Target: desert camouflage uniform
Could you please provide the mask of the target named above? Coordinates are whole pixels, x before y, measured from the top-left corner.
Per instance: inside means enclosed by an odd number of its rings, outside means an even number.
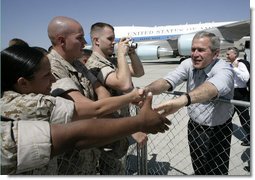
[[[54,97],[46,95],[38,94],[20,94],[16,92],[12,91],[6,91],[0,100],[1,112],[1,116],[7,117],[12,119],[15,121],[23,120],[24,121],[28,120],[29,121],[44,121],[48,122],[52,124],[57,123],[65,123],[70,122],[73,115],[74,109],[74,104],[72,101],[59,97]],[[45,174],[49,175],[52,174],[56,174],[57,166],[56,160],[57,159],[53,158],[48,165],[38,169],[35,169],[31,171],[27,171],[23,173],[24,169],[23,168],[22,174]],[[45,148],[40,148],[40,150],[45,151]],[[24,147],[23,150],[27,150]],[[15,162],[15,158],[10,161],[14,160]],[[26,141],[26,139],[23,140]],[[18,136],[21,137],[23,136]],[[22,157],[17,157],[20,158]]]
[[[51,52],[48,56],[48,57],[50,61],[52,73],[58,81],[59,80],[65,78],[70,78],[75,83],[75,87],[66,87],[67,83],[60,83],[56,86],[54,83],[52,88],[53,92],[57,89],[61,89],[65,90],[62,93],[66,91],[76,89],[80,91],[83,95],[90,99],[95,100],[96,100],[96,96],[93,89],[93,85],[97,80],[87,69],[79,60],[75,60],[73,64],[71,64],[62,58],[55,50],[51,50]],[[57,94],[53,94],[56,95],[61,95],[61,93]]]
[[[104,87],[106,87],[112,96],[119,96],[124,94],[120,91],[113,89],[109,87],[105,84],[106,79],[110,73],[115,72],[116,70],[117,65],[117,61],[113,59],[108,60],[103,57],[97,53],[95,52],[94,51],[86,63],[86,66],[89,70],[97,79]],[[116,118],[122,117],[126,117],[130,116],[129,107],[128,105],[119,110],[117,114],[115,114],[116,116]]]
[[[125,156],[127,152],[129,146],[127,138],[126,138],[121,141],[114,144],[112,144],[114,151],[103,151],[101,156],[100,165],[100,169],[102,169],[102,173],[105,174],[125,174]],[[117,65],[117,63],[116,59],[110,59],[108,60],[99,54],[100,53],[93,52],[92,54],[86,63],[86,66],[93,74],[107,89],[111,94],[112,96],[116,96],[123,95],[123,93],[122,92],[111,88],[106,85],[105,82],[109,74],[116,71]],[[124,117],[129,117],[130,113],[129,106],[127,105],[119,110],[115,113],[114,114],[115,118]]]
[[[48,55],[51,65],[52,73],[58,81],[55,83],[53,83],[52,89],[52,93],[54,96],[58,96],[67,91],[72,90],[79,90],[82,94],[90,99],[95,100],[97,99],[96,95],[93,89],[93,85],[97,80],[87,69],[79,60],[75,60],[72,65],[61,57],[55,50],[51,50],[50,54]],[[98,164],[100,154],[100,150],[96,148],[89,148],[91,149],[80,150],[82,151],[74,150],[66,153],[60,158],[58,158],[59,169],[58,174],[78,174],[93,175],[97,173],[96,168]],[[67,78],[71,79],[73,83],[65,83]]]
[[[66,123],[71,121],[73,114],[74,108],[74,104],[72,101],[59,97],[55,97],[47,95],[30,93],[31,94],[20,94],[16,92],[12,91],[6,91],[0,100],[1,110],[1,115],[15,120],[28,120],[43,121],[47,121],[52,124]]]
[[[50,127],[48,122],[44,121],[26,121],[22,120],[18,121],[8,120],[4,120],[2,117],[1,122],[1,174],[18,174],[24,172],[28,172],[32,170],[36,167],[39,168],[45,166],[49,163],[50,159],[51,150],[51,146]]]

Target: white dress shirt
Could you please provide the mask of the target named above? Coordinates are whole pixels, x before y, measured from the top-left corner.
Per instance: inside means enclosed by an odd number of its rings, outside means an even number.
[[[238,66],[237,67],[233,66],[233,69],[235,73],[234,76],[234,88],[245,88],[247,87],[246,83],[247,83],[250,77],[249,71],[248,70],[245,64],[241,62],[240,61],[239,63],[237,58],[232,64],[238,64]]]

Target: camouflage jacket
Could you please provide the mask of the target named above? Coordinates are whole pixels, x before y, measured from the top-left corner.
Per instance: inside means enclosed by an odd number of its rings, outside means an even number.
[[[93,52],[92,54],[86,63],[86,66],[93,74],[98,79],[100,83],[104,85],[111,94],[112,96],[116,96],[123,95],[123,94],[121,91],[111,88],[105,84],[106,80],[109,74],[116,71],[117,67],[117,63],[116,59],[109,59],[109,60],[105,58],[98,53]],[[129,106],[125,106],[118,111],[118,113],[117,117],[126,117],[130,116],[129,110]]]
[[[87,69],[79,60],[76,60],[71,64],[61,57],[55,50],[51,50],[51,52],[48,56],[49,60],[50,60],[52,73],[58,81],[58,79],[67,78],[71,78],[76,85],[77,86],[69,89],[76,89],[78,86],[79,91],[85,96],[89,98],[89,99],[96,100],[96,96],[93,87],[93,85],[97,80]],[[59,87],[53,86],[54,88],[58,88]],[[68,91],[68,89],[65,90]]]
[[[40,174],[51,174],[52,169],[47,166],[50,161],[51,150],[51,146],[50,127],[48,122],[44,121],[33,121],[25,120],[15,121],[6,119],[2,117],[1,120],[1,174],[15,174],[24,173],[34,174],[35,171],[40,172]]]
[[[1,111],[1,115],[15,120],[22,120],[47,121],[51,123],[66,123],[71,121],[73,115],[74,109],[74,104],[72,101],[59,97],[55,97],[47,95],[37,94],[32,93],[28,94],[20,94],[16,92],[12,91],[5,91],[0,101]]]

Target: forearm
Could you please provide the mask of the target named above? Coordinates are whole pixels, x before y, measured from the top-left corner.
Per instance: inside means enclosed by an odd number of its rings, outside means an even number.
[[[112,113],[121,108],[136,100],[135,99],[131,93],[127,93],[127,94],[119,96],[115,96],[108,98],[101,99],[95,102],[96,109],[97,113],[97,117],[102,117],[108,114]]]
[[[132,94],[130,93],[120,96],[117,96],[106,98],[101,99],[96,101],[86,102],[88,101],[83,101],[75,102],[75,115],[73,119],[76,120],[87,118],[100,117],[102,117],[108,114],[112,113],[117,110],[128,104],[134,100]]]
[[[140,123],[137,117],[134,117],[134,119],[130,117],[124,117],[126,118],[116,119],[95,119],[98,121],[93,121],[93,125],[90,127],[90,131],[86,132],[85,136],[81,136],[80,139],[81,139],[76,145],[77,148],[92,147],[104,145],[114,141],[123,137],[125,137],[138,131],[140,131],[140,125],[137,124]],[[88,137],[89,141],[85,140],[84,142],[84,137]],[[100,130],[100,133],[98,133],[98,130]]]
[[[135,117],[131,119],[131,116],[126,118],[122,118],[121,120],[117,119],[94,119],[82,120],[66,124],[59,124],[51,125],[52,149],[52,156],[59,154],[69,149],[73,149],[75,147],[81,149],[104,145],[131,134],[140,130],[139,121]]]
[[[130,53],[129,56],[131,60],[131,65],[129,67],[131,74],[131,76],[136,77],[140,77],[144,75],[144,69],[142,63],[139,58],[137,54],[134,52],[135,53]]]
[[[200,103],[208,101],[216,97],[218,93],[218,91],[216,87],[211,83],[210,82],[206,82],[196,88],[190,92],[189,91],[189,95],[191,99],[191,103]]]
[[[162,79],[159,79],[146,86],[145,89],[146,92],[151,92],[155,95],[160,94],[166,91],[170,88],[171,88],[171,85],[168,83],[167,82],[165,79],[161,78]]]
[[[119,53],[118,56],[117,60],[118,62],[118,68],[116,72],[116,79],[118,80],[119,84],[123,84],[124,83],[130,85],[132,84],[132,82],[130,70],[127,62],[126,57],[124,53]]]
[[[97,95],[97,98],[99,99],[108,98],[106,97],[111,97],[111,95],[107,89],[99,83],[96,83],[94,86],[94,90]]]
[[[133,91],[124,95],[119,96],[109,97],[97,100],[98,101],[93,101],[84,96],[77,91],[74,91],[69,93],[65,97],[74,101],[75,108],[72,119],[73,121],[76,120],[87,118],[102,117],[115,111],[132,102],[137,102],[141,100],[141,93],[140,95],[138,91]]]
[[[181,108],[188,105],[196,103],[202,103],[212,99],[217,96],[217,91],[216,87],[212,84],[208,82],[206,82],[204,83],[187,94],[181,95],[180,97],[172,99],[166,102],[162,103],[156,107],[155,106],[155,110],[159,112],[163,115],[166,116],[170,114],[172,114],[176,112]]]

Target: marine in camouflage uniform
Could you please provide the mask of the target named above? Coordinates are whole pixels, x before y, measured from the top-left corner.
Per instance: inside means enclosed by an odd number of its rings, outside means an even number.
[[[92,100],[96,100],[96,95],[93,89],[93,85],[97,80],[86,68],[80,61],[76,60],[71,64],[64,60],[53,48],[48,56],[51,64],[52,73],[58,81],[52,85],[52,93],[54,96],[58,96],[67,91],[75,89],[76,90],[78,89],[83,95]],[[89,148],[91,149],[80,150],[82,151],[74,150],[64,153],[61,158],[58,158],[59,169],[58,174],[70,174],[68,175],[74,174],[93,175],[97,174],[96,167],[97,167],[100,155],[100,150],[97,148]],[[69,83],[68,87],[66,82],[61,80],[66,78],[71,78],[73,82],[73,88]]]
[[[51,123],[49,124],[63,123],[67,123],[71,121],[73,115],[74,109],[74,104],[72,101],[59,97],[53,97],[48,95],[36,94],[32,93],[28,94],[22,94],[12,91],[5,91],[2,96],[0,100],[1,112],[1,116],[9,118],[15,121],[23,120],[34,121],[43,121]],[[40,160],[36,160],[33,168],[33,163],[29,164],[24,157],[24,155],[22,160],[22,154],[29,154],[30,151],[29,146],[23,148],[22,144],[29,145],[30,139],[19,139],[16,141],[17,137],[17,123],[13,122],[14,123],[3,123],[2,129],[1,133],[3,140],[2,144],[7,150],[2,153],[2,162],[5,162],[4,172],[14,174],[42,174],[49,175],[56,174],[57,166],[56,159],[54,158],[50,161],[48,165],[41,168],[33,169]],[[25,161],[25,165],[21,162],[18,161],[18,169],[17,171],[13,165],[17,160],[17,149],[15,142],[21,142],[21,144],[17,144],[22,146],[22,151],[18,158],[21,158],[21,161]],[[13,130],[14,138],[10,139],[7,135],[11,133],[11,129],[7,130],[4,127],[7,126],[13,126]],[[50,155],[47,148],[39,148],[46,157]],[[39,164],[46,164],[50,159],[43,160],[41,159],[42,162],[39,162]],[[21,130],[18,137],[22,137],[26,135],[21,134]],[[27,127],[26,131],[30,131],[29,127]],[[35,141],[37,138],[35,135],[34,137]],[[37,147],[41,147],[40,143]],[[38,128],[41,130],[45,127],[42,126],[42,129]],[[36,157],[40,159],[42,157]],[[34,143],[36,144],[36,140]],[[32,171],[28,171],[32,169]]]
[[[94,51],[86,63],[86,66],[89,70],[97,79],[110,93],[113,96],[119,96],[124,94],[120,91],[113,89],[109,87],[105,84],[106,79],[110,73],[115,72],[117,67],[117,61],[114,59],[109,59],[109,60],[105,58],[98,53]],[[115,116],[117,118],[122,117],[126,117],[130,116],[129,107],[129,105],[126,106],[122,108],[121,108]]]
[[[86,66],[93,74],[107,89],[111,94],[113,96],[119,96],[124,94],[120,91],[116,90],[109,87],[105,84],[106,79],[110,73],[115,72],[117,67],[117,63],[116,59],[109,59],[109,60],[105,58],[98,53],[94,51],[86,63]],[[115,145],[116,146],[114,151],[103,151],[101,156],[101,160],[100,162],[103,175],[104,174],[125,174],[125,161],[124,159],[128,149],[129,145],[127,138],[123,140],[119,146]],[[126,117],[130,116],[130,112],[129,105],[127,105],[119,110],[118,112],[114,113],[114,117],[117,118],[122,117]]]

